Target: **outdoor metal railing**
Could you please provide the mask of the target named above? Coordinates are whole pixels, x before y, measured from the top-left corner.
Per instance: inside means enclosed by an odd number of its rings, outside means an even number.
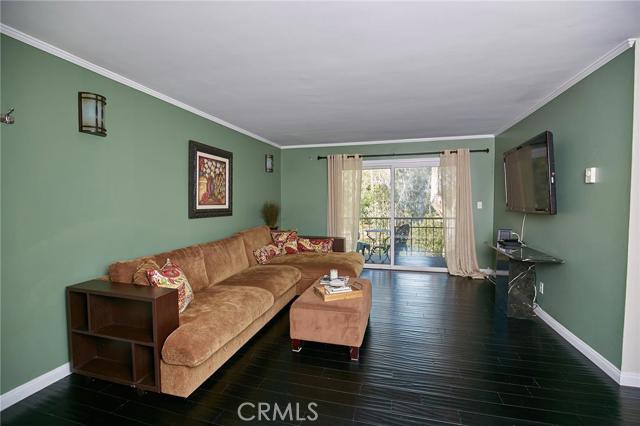
[[[395,256],[431,256],[444,257],[444,240],[443,217],[396,217],[394,225],[396,232],[395,239],[396,243]],[[391,221],[390,217],[361,217],[359,224],[359,241],[375,246],[383,246],[390,245]],[[405,235],[399,230],[406,229],[407,224],[409,228]]]

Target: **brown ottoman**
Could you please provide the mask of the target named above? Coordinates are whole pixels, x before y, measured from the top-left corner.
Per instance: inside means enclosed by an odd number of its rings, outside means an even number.
[[[371,283],[365,279],[356,278],[352,280],[362,285],[363,296],[359,298],[324,302],[321,297],[314,292],[314,287],[319,284],[318,280],[304,292],[292,305],[290,311],[290,333],[292,350],[298,353],[301,349],[301,344],[303,340],[349,346],[351,360],[359,360],[359,349],[362,343],[368,321],[372,300]]]

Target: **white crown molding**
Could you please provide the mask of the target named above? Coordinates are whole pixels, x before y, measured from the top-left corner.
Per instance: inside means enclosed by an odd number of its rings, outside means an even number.
[[[440,137],[419,138],[407,139],[379,140],[351,142],[328,143],[314,144],[290,145],[281,145],[280,149],[293,149],[316,148],[325,147],[348,146],[373,145],[387,144],[410,143],[444,141],[464,140],[483,139],[494,139],[494,134],[482,134],[480,135],[452,136]]]
[[[0,410],[4,410],[9,407],[61,379],[71,374],[69,362],[62,365],[35,378],[1,395],[0,396]]]
[[[84,68],[103,76],[161,100],[213,122],[275,147],[280,148],[278,144],[265,138],[198,109],[150,88],[121,75],[88,61],[73,54],[27,34],[5,24],[0,23],[0,32],[8,36]]]
[[[586,357],[611,378],[617,383],[621,385],[621,371],[614,365],[586,343],[570,331],[549,314],[539,307],[536,307],[534,311],[537,316]]]
[[[614,58],[633,46],[637,39],[630,38],[622,42],[566,81],[546,96],[537,102],[524,113],[511,120],[507,124],[495,131],[495,135],[499,135],[524,119],[536,111],[582,80],[610,61]]]

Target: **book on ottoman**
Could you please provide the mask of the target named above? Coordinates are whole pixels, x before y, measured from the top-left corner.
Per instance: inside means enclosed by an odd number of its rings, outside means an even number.
[[[325,302],[339,300],[352,299],[362,297],[363,293],[361,284],[356,283],[351,284],[351,285],[343,287],[332,287],[325,285],[318,285],[314,287],[314,290]]]

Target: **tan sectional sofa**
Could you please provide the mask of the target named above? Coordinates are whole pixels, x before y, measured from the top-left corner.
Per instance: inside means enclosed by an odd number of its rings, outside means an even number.
[[[315,280],[331,268],[337,268],[342,275],[358,276],[363,268],[364,260],[361,255],[352,252],[306,253],[275,257],[268,265],[258,265],[253,254],[254,250],[272,242],[269,227],[261,226],[244,231],[226,239],[196,245],[151,256],[113,263],[109,268],[109,276],[112,282],[132,283],[134,273],[140,264],[150,258],[162,265],[168,258],[182,267],[194,291],[194,300],[180,316],[179,327],[167,338],[162,349],[161,374],[161,389],[163,393],[185,397],[189,395],[226,361],[297,295],[301,294]],[[338,240],[334,247],[344,244]]]

